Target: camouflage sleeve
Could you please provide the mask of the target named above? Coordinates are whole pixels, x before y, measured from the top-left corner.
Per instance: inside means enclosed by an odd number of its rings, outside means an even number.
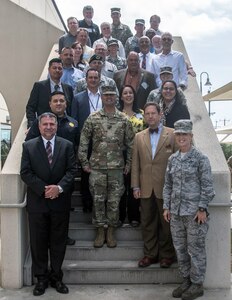
[[[132,151],[134,136],[135,135],[134,132],[131,122],[128,120],[126,120],[126,124],[125,139],[125,143],[127,154],[126,167],[129,171],[131,167],[132,155]]]
[[[155,102],[159,103],[160,99],[158,96],[160,94],[155,91],[157,90],[152,90],[149,94],[147,100],[147,102]]]
[[[90,115],[86,120],[83,127],[81,131],[80,142],[78,152],[78,157],[81,164],[82,168],[87,167],[89,167],[88,154],[88,150],[92,135],[92,121]]]
[[[171,157],[169,157],[167,166],[165,176],[165,181],[163,191],[163,209],[167,209],[170,210],[171,198],[172,191],[173,187],[172,177],[170,173],[171,167]]]
[[[215,195],[215,192],[213,186],[213,180],[210,163],[208,157],[207,157],[204,155],[203,155],[199,163],[199,178],[201,186],[201,191],[200,196],[199,207],[207,208],[208,207],[208,203],[212,200]]]

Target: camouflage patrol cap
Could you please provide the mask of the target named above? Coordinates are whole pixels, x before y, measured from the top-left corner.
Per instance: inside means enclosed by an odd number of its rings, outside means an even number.
[[[185,119],[181,119],[183,120],[179,120],[174,123],[174,133],[192,133],[192,127],[193,125],[191,120]]]
[[[172,67],[166,66],[165,67],[161,67],[160,70],[160,74],[168,73],[169,74],[173,74],[172,69]]]
[[[145,20],[143,19],[136,19],[135,21],[135,25],[140,24],[145,25]]]
[[[102,86],[101,89],[101,94],[105,95],[109,94],[113,94],[116,95],[117,94],[116,91],[115,87],[111,86]]]
[[[108,45],[107,43],[108,47],[112,45],[116,45],[119,46],[118,41],[115,39],[111,39],[113,40],[109,40]]]
[[[89,63],[90,63],[95,60],[100,61],[104,60],[102,58],[102,56],[95,54],[90,58]]]
[[[112,8],[111,9],[111,13],[119,13],[120,14],[121,9],[119,8],[114,8],[116,7]]]

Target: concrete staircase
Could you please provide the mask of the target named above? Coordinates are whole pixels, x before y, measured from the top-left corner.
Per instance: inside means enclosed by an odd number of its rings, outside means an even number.
[[[143,284],[166,283],[177,283],[181,281],[178,272],[177,263],[168,269],[161,269],[158,263],[145,268],[138,268],[138,260],[143,257],[143,243],[140,227],[134,228],[127,224],[117,229],[115,235],[118,243],[116,248],[109,248],[105,245],[101,248],[93,248],[93,242],[95,238],[96,230],[91,222],[91,213],[82,213],[81,196],[79,190],[79,178],[77,178],[75,191],[72,197],[72,206],[74,209],[70,214],[69,236],[77,241],[74,246],[67,246],[65,258],[63,265],[64,278],[64,282],[68,284]],[[31,285],[33,281],[32,275],[30,250],[29,249],[24,268],[24,285]]]
[[[123,227],[118,228],[115,233],[118,243],[116,248],[109,248],[105,245],[98,249],[93,247],[93,242],[95,238],[96,231],[91,222],[91,214],[82,212],[80,193],[76,190],[73,195],[72,201],[72,205],[75,209],[71,213],[70,217],[69,236],[76,240],[75,246],[68,246],[66,252],[65,260],[63,264],[64,280],[67,284],[126,284],[171,283],[175,283],[181,281],[178,273],[177,264],[175,264],[169,269],[161,269],[158,264],[145,268],[138,268],[138,260],[143,257],[143,244],[142,240],[141,229],[132,227],[128,224],[124,224]]]

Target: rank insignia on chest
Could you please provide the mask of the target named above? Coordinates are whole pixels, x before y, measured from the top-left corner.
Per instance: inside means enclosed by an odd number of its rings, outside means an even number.
[[[69,126],[72,127],[74,127],[74,123],[70,122],[69,121]]]

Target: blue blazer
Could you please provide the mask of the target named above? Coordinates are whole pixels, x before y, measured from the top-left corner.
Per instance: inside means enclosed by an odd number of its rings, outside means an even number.
[[[90,114],[90,110],[88,94],[87,90],[81,92],[76,94],[72,102],[71,111],[71,115],[74,119],[78,121],[79,127],[79,131],[81,131],[85,121],[88,117]]]

